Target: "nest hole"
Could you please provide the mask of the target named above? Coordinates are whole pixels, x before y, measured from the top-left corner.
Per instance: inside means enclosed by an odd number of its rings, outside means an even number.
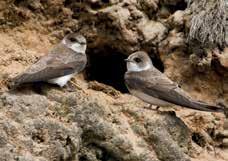
[[[127,69],[126,68],[126,64],[124,60],[125,58],[126,60],[127,56],[118,52],[112,51],[110,53],[110,48],[109,50],[105,50],[101,52],[95,53],[88,53],[88,58],[89,64],[86,70],[86,79],[92,81],[94,80],[111,86],[120,91],[124,93],[127,93],[128,91],[125,85],[124,80],[124,75]]]
[[[150,57],[152,61],[154,66],[161,72],[163,73],[165,68],[164,69],[164,65],[160,58],[157,54],[150,54]]]
[[[99,52],[94,49],[87,52],[88,58],[88,65],[86,69],[85,75],[87,80],[90,81],[97,81],[104,84],[109,85],[113,87],[123,93],[129,93],[129,92],[125,84],[124,77],[124,75],[127,70],[126,66],[126,62],[124,61],[128,56],[122,53],[109,48],[104,48],[106,49],[99,49]],[[154,65],[154,66],[162,72],[164,72],[164,66],[162,62],[158,56],[154,55],[151,58]]]

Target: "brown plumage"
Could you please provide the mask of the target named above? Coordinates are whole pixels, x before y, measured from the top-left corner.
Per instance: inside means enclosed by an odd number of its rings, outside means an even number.
[[[128,70],[125,75],[126,84],[130,92],[137,97],[150,104],[161,106],[165,106],[173,104],[189,108],[203,111],[218,112],[224,112],[224,108],[217,106],[194,100],[189,96],[175,83],[171,80],[164,74],[162,73],[154,67],[148,55],[144,52],[136,52],[127,59],[128,63],[136,64],[132,66],[128,64]],[[138,69],[131,70],[131,68],[135,68],[138,63]],[[138,62],[135,61],[139,58]],[[144,69],[146,70],[139,70]],[[144,67],[147,66],[147,68]]]
[[[44,56],[37,62],[30,67],[23,73],[13,79],[14,85],[17,86],[26,83],[45,81],[50,82],[48,81],[56,78],[60,78],[64,76],[72,74],[76,74],[80,72],[84,69],[87,62],[87,60],[86,55],[84,50],[86,47],[80,50],[74,50],[75,47],[73,46],[76,43],[81,47],[80,45],[86,45],[86,42],[84,37],[80,35],[74,34],[70,34],[65,37],[62,42],[61,42],[54,47],[48,54]],[[78,42],[66,42],[68,41],[71,39]],[[79,40],[76,39],[78,38]]]

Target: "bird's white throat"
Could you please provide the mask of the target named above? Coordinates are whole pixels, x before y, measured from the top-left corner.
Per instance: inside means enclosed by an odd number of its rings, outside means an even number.
[[[85,53],[87,45],[86,47],[86,45],[82,45],[78,43],[68,44],[67,43],[65,39],[64,40],[63,38],[62,43],[70,48],[74,51],[78,53]]]
[[[82,45],[78,43],[75,43],[71,45],[70,48],[74,51],[80,53],[85,53],[86,49],[86,45]]]
[[[150,69],[152,65],[151,64],[147,64],[143,67],[140,67],[136,64],[132,62],[128,62],[127,65],[127,70],[130,71],[137,72],[144,71]]]

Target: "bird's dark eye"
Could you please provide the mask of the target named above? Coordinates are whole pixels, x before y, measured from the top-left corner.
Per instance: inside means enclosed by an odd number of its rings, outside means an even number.
[[[77,39],[73,37],[69,39],[71,42],[77,42]]]
[[[139,58],[134,58],[134,60],[136,63],[140,63],[142,60]]]
[[[82,42],[79,44],[84,45],[86,44],[86,42]]]

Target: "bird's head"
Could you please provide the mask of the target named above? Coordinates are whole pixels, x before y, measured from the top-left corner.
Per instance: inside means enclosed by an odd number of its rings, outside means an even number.
[[[149,56],[146,52],[142,51],[138,51],[132,54],[126,59],[125,60],[127,63],[127,70],[129,71],[133,71],[135,72],[147,70],[153,67],[152,61],[151,60]]]
[[[82,53],[85,54],[86,49],[87,45],[85,37],[79,34],[75,33],[71,33],[67,35],[66,35],[62,41],[62,43],[66,45],[69,48],[78,53]]]

